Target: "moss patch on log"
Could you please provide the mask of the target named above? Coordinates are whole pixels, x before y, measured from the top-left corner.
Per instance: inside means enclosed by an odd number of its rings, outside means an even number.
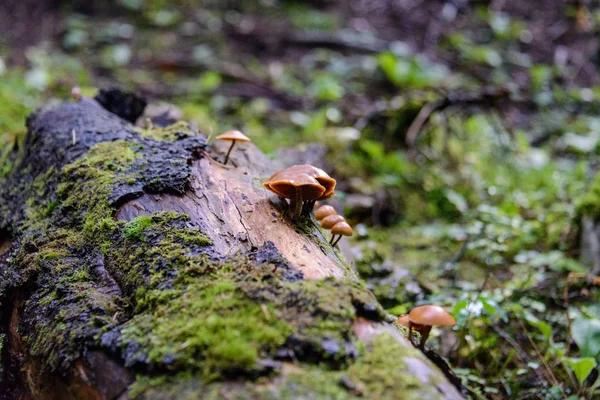
[[[145,129],[141,128],[139,130],[142,136],[143,137],[161,141],[174,142],[180,139],[188,137],[195,134],[187,122],[180,121],[166,127],[154,127]]]
[[[224,385],[218,382],[208,384],[188,372],[169,377],[163,376],[157,377],[139,376],[129,393],[134,397],[142,397],[148,400],[171,398],[195,398],[212,399],[225,398],[241,400],[252,399],[310,398],[339,400],[364,398],[379,399],[396,399],[400,397],[404,399],[439,398],[440,394],[435,387],[437,382],[435,378],[424,388],[422,378],[417,376],[403,360],[404,356],[410,358],[415,354],[415,350],[402,346],[390,335],[385,333],[375,337],[370,344],[364,344],[359,347],[359,353],[353,362],[345,369],[333,369],[306,363],[280,363],[275,368],[278,374],[268,377],[259,378],[254,382]]]

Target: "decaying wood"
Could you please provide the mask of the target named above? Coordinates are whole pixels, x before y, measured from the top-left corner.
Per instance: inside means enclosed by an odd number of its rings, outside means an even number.
[[[230,255],[260,247],[267,241],[272,241],[283,257],[293,266],[301,271],[306,279],[318,279],[330,276],[342,278],[347,267],[343,267],[343,262],[332,248],[323,244],[327,240],[311,221],[313,233],[321,238],[322,242],[317,242],[297,230],[296,226],[282,213],[276,197],[262,187],[262,183],[274,172],[270,160],[251,144],[242,144],[237,147],[233,156],[239,168],[227,169],[216,165],[205,158],[193,161],[191,187],[183,196],[169,195],[145,195],[124,205],[116,214],[119,219],[129,220],[139,215],[160,211],[175,211],[190,215],[192,221],[198,224],[214,243],[215,249],[219,254]]]
[[[221,159],[225,145],[206,146],[204,135],[178,132],[173,143],[144,137],[135,128],[90,100],[46,107],[29,118],[25,149],[15,149],[13,170],[0,194],[0,229],[4,251],[0,260],[0,330],[2,345],[0,399],[125,399],[133,397],[161,399],[212,396],[219,398],[290,398],[296,389],[311,398],[333,390],[365,398],[394,398],[398,389],[413,397],[456,399],[463,398],[436,367],[390,325],[373,297],[357,283],[359,279],[311,219],[294,224],[283,214],[278,202],[261,184],[275,169],[270,160],[251,144],[238,145],[231,156],[238,168],[223,168],[204,157],[205,152]],[[264,316],[257,319],[266,329],[277,324],[279,317],[295,330],[280,344],[239,337],[244,346],[227,357],[258,347],[258,359],[240,366],[219,366],[219,357],[203,345],[203,337],[181,337],[186,321],[173,321],[173,336],[164,357],[157,357],[160,324],[171,323],[170,315],[188,311],[170,305],[183,299],[202,299],[204,288],[218,287],[220,275],[229,283],[220,288],[224,296],[243,299],[239,307],[259,305]],[[104,173],[111,174],[110,193],[104,200],[112,217],[95,220],[90,217],[95,193],[76,194]],[[125,142],[138,152],[124,164],[102,161],[96,153],[99,145],[110,146]],[[141,215],[152,216],[151,227],[130,233]],[[190,231],[199,242],[193,245],[169,235]],[[301,383],[316,370],[333,380]],[[383,351],[377,337],[385,337],[398,354]],[[344,333],[335,338],[327,327],[333,324]],[[383,368],[394,380],[380,382]],[[175,252],[169,256],[158,253],[161,246]],[[141,379],[156,379],[153,384],[139,384]],[[71,130],[77,130],[77,143],[72,143]],[[367,362],[368,354],[382,354]],[[72,199],[79,199],[84,205],[72,204]],[[333,297],[323,302],[323,293]]]

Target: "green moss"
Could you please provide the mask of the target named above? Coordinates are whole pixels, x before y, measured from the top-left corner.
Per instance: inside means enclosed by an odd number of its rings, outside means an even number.
[[[141,215],[136,217],[130,221],[126,224],[123,230],[123,236],[127,239],[132,240],[136,240],[140,238],[142,231],[152,225],[153,222],[151,217],[146,215]]]
[[[183,137],[191,136],[195,134],[187,122],[179,121],[167,127],[160,127],[145,129],[139,128],[142,137],[150,138],[161,141],[166,141],[173,142]]]
[[[40,254],[43,259],[46,260],[50,260],[58,258],[64,255],[63,253],[55,251],[46,250]]]
[[[89,238],[95,235],[99,229],[106,228],[106,218],[112,218],[112,213],[108,199],[114,185],[124,182],[132,177],[123,173],[132,167],[135,160],[138,156],[134,150],[140,145],[122,141],[100,143],[92,147],[84,157],[64,167],[62,171],[63,182],[58,185],[57,192],[58,198],[62,200],[61,207],[75,210],[83,221],[83,233]]]
[[[176,239],[179,239],[185,243],[193,244],[200,246],[207,246],[213,244],[209,237],[203,234],[197,230],[186,228],[182,230],[177,230],[174,232],[168,232],[168,234],[173,234]]]
[[[423,382],[408,372],[403,358],[412,354],[416,356],[417,352],[402,345],[389,334],[383,334],[374,338],[361,358],[347,370],[347,376],[358,386],[364,386],[363,394],[367,397],[381,399],[396,399],[399,393],[403,393],[403,399],[419,398],[423,391]],[[431,384],[430,389],[436,390]]]
[[[260,305],[253,302],[236,289],[236,283],[229,281],[218,282],[207,282],[189,287],[180,297],[170,298],[151,312],[138,314],[122,332],[124,340],[139,343],[151,362],[163,363],[168,359],[168,363],[171,368],[194,368],[200,370],[205,379],[211,379],[226,371],[250,369],[255,367],[259,357],[266,356],[265,350],[281,347],[293,328],[277,318],[267,320],[268,310],[264,312]],[[144,292],[145,297],[152,294]]]
[[[109,235],[122,227],[112,219],[113,210],[108,200],[114,186],[124,181],[138,156],[135,152],[136,144],[119,141],[98,144],[90,149],[86,155],[58,171],[53,168],[38,176],[32,183],[21,189],[31,193],[26,208],[27,218],[22,229],[30,235],[28,240],[39,248],[37,252],[30,254],[24,251],[15,257],[15,264],[20,266],[25,280],[30,270],[43,268],[45,272],[38,277],[38,288],[30,298],[26,313],[37,313],[32,319],[32,326],[28,341],[31,354],[43,360],[42,368],[51,370],[78,357],[82,341],[92,337],[100,327],[113,323],[113,317],[119,308],[114,294],[106,292],[90,279],[90,271],[97,262],[95,247],[107,240]],[[69,223],[61,222],[66,228],[56,228],[54,216],[65,219],[65,215],[71,219]]]
[[[73,273],[62,278],[61,279],[62,282],[82,282],[89,281],[90,279],[89,274],[84,270],[78,270]]]
[[[424,398],[437,399],[444,398],[436,386],[442,381],[439,376],[425,371],[419,376],[403,361],[404,357],[412,358],[418,364],[418,350],[402,346],[391,335],[384,333],[374,338],[370,344],[361,344],[358,357],[345,368],[339,369],[332,369],[323,364],[318,366],[307,363],[289,363],[283,366],[278,377],[268,377],[237,384],[215,382],[208,384],[189,372],[185,372],[172,376],[160,376],[154,377],[139,375],[128,393],[134,398],[142,396],[147,399],[180,398],[185,399],[201,398],[205,399],[222,398],[225,392],[230,399],[277,399],[308,398],[337,400],[366,398],[371,399],[419,399]]]
[[[386,399],[396,399],[400,397],[404,399],[433,398],[439,398],[440,395],[433,384],[437,383],[434,377],[427,386],[413,375],[402,360],[404,357],[418,354],[416,350],[405,347],[388,334],[382,334],[375,337],[371,343],[360,347],[360,356],[345,370],[328,370],[305,365],[295,373],[290,375],[282,385],[281,398],[290,398],[301,396],[316,398],[341,399],[353,398]]]
[[[292,333],[305,346],[310,346],[318,357],[336,364],[345,363],[344,343],[352,339],[351,324],[357,313],[357,304],[376,304],[372,296],[355,282],[330,280],[287,282],[281,279],[282,271],[277,272],[270,266],[259,267],[240,256],[221,261],[215,261],[203,256],[190,256],[185,247],[166,238],[150,249],[144,249],[130,253],[131,268],[127,268],[128,262],[115,263],[125,267],[123,280],[130,288],[137,313],[122,332],[124,346],[134,342],[139,351],[131,356],[131,360],[143,360],[154,365],[165,365],[174,370],[196,370],[205,382],[224,377],[236,371],[243,371],[247,374],[259,373],[262,368],[258,362],[261,358],[271,358],[287,341]],[[340,353],[328,354],[320,348],[322,339],[339,341]],[[169,276],[175,276],[168,290],[160,289]],[[160,260],[160,266],[154,260]]]

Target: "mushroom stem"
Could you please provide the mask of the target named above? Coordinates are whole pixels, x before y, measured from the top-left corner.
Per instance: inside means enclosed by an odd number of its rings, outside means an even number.
[[[336,241],[332,243],[332,246],[335,247],[341,239],[343,235],[339,234],[341,235],[338,236]]]
[[[411,343],[415,346],[423,350],[426,342],[430,333],[432,326],[428,325],[424,325],[418,324],[411,322],[409,322],[409,339]],[[420,340],[418,346],[414,341],[412,333],[413,331],[420,334]]]
[[[408,337],[411,344],[416,347],[416,344],[414,343],[413,334],[414,324],[411,322],[409,322],[409,328]]]
[[[431,330],[432,326],[427,325],[423,325],[419,333],[421,334],[420,342],[419,344],[419,348],[422,350],[424,350],[424,346],[427,340]]]
[[[232,140],[232,142],[226,155],[224,162],[225,166],[227,164],[229,156],[236,142],[235,140]]]
[[[285,213],[288,209],[289,205],[285,198],[281,196],[278,196],[281,206]]]
[[[331,244],[333,244],[334,238],[337,236],[334,234],[332,234],[331,240],[328,242]]]
[[[309,201],[305,201],[303,205],[302,211],[302,215],[307,216],[309,216],[314,207],[316,200],[311,200]]]
[[[303,205],[302,196],[302,192],[301,188],[296,188],[295,191],[295,198],[292,205],[293,207],[293,217],[295,218],[301,214],[302,209]]]

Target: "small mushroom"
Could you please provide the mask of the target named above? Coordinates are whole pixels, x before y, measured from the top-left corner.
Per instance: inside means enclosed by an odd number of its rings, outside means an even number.
[[[82,96],[80,88],[78,86],[74,86],[71,90],[71,96],[72,100],[77,101],[81,100]]]
[[[456,323],[455,319],[447,312],[442,307],[434,305],[425,305],[414,308],[408,313],[409,324],[409,339],[413,345],[415,345],[412,333],[414,331],[420,333],[421,337],[419,344],[419,348],[423,349],[432,327],[433,326],[454,326]]]
[[[294,217],[300,214],[308,215],[313,208],[316,201],[331,197],[334,193],[336,181],[320,169],[306,164],[301,165],[296,165],[277,172],[268,179],[263,185],[267,189],[272,191],[282,197],[290,199],[294,210]],[[273,187],[275,182],[286,181],[290,182],[297,181],[300,176],[304,177],[301,179],[311,178],[320,185],[323,190],[318,197],[302,197],[300,202],[296,201],[290,197],[283,196]],[[299,210],[295,209],[299,206]]]
[[[342,236],[352,236],[353,232],[353,231],[349,224],[345,222],[339,222],[333,226],[331,230],[332,234],[332,237],[330,243],[331,243],[334,248],[340,240],[341,240]],[[334,243],[334,236],[339,235],[337,239]]]
[[[230,146],[225,158],[224,163],[226,165],[228,161],[229,156],[234,146],[237,141],[244,142],[249,142],[252,140],[239,131],[235,130],[230,130],[216,137],[217,140],[231,141],[231,146]]]
[[[262,185],[282,198],[290,199],[290,204],[293,211],[293,218],[299,215],[302,209],[303,201],[309,200],[313,200],[321,196],[325,189],[321,186],[317,180],[305,174],[299,173],[300,174],[283,176],[274,180],[269,180]]]
[[[408,314],[404,314],[399,317],[398,318],[395,322],[400,325],[407,327],[409,327],[409,324],[410,322]]]
[[[335,225],[338,223],[346,221],[345,220],[345,218],[341,216],[336,214],[337,215],[330,215],[326,217],[321,220],[321,226],[325,229],[330,229]]]
[[[336,215],[337,213],[335,209],[331,206],[327,205],[323,205],[316,210],[314,214],[316,220],[320,221],[321,220],[326,217],[330,215]]]

